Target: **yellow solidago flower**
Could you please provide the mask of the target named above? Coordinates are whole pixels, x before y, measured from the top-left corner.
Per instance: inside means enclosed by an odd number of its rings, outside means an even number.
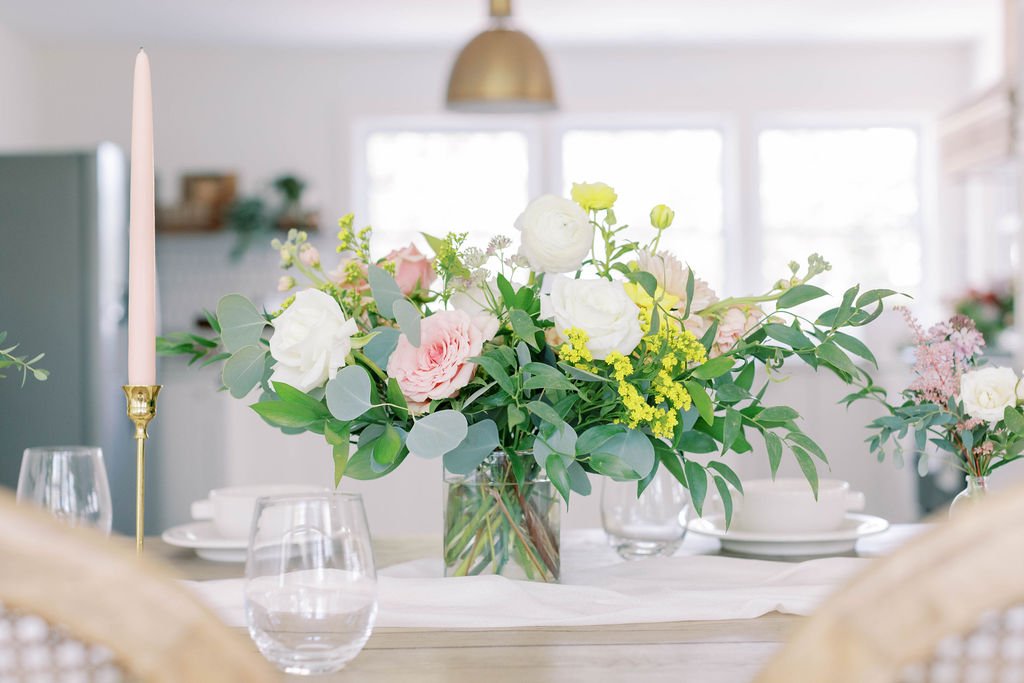
[[[572,364],[576,367],[593,372],[597,370],[593,363],[593,355],[586,345],[589,337],[585,331],[579,328],[571,327],[564,332],[566,340],[558,349],[559,359]]]
[[[586,211],[610,209],[617,199],[617,195],[613,188],[602,182],[594,183],[574,183],[571,192],[572,199]]]

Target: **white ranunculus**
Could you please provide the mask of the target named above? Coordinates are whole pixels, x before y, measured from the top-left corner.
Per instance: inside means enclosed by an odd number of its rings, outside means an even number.
[[[602,279],[580,280],[560,276],[551,279],[551,292],[541,298],[541,311],[543,318],[554,320],[556,332],[564,339],[569,328],[578,328],[586,332],[589,338],[587,346],[595,359],[604,360],[613,350],[627,355],[636,348],[643,336],[639,318],[640,309],[629,297],[621,283]]]
[[[495,336],[499,328],[499,321],[491,310],[491,301],[501,301],[501,295],[497,287],[496,280],[492,278],[475,287],[468,290],[455,292],[449,299],[449,304],[453,309],[463,311],[469,315],[478,329],[482,332],[485,340],[489,341]]]
[[[564,273],[578,270],[592,247],[594,239],[594,228],[583,209],[573,201],[552,195],[544,195],[532,201],[515,221],[515,227],[521,231],[520,254],[526,258],[532,270],[543,273]]]
[[[1017,390],[1019,379],[1012,369],[1003,367],[989,367],[965,373],[961,376],[960,393],[966,412],[972,417],[989,422],[995,422],[1003,418],[1005,408],[1016,406],[1018,401]]]
[[[351,350],[351,337],[359,331],[355,321],[346,317],[336,300],[324,292],[312,288],[296,293],[294,301],[284,312],[273,321],[274,332],[270,340],[270,352],[276,363],[270,380],[286,383],[304,392],[320,386],[335,376],[339,368],[345,365],[347,356]]]

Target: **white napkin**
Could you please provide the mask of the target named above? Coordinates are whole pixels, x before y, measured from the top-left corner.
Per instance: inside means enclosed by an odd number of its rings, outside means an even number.
[[[440,558],[423,559],[389,567],[379,572],[377,627],[476,628],[588,625],[754,618],[773,611],[794,614],[809,614],[822,599],[866,566],[870,560],[859,557],[835,557],[792,563],[745,559],[703,554],[716,551],[718,543],[690,535],[680,552],[673,557],[624,562],[606,544],[602,531],[566,532],[562,546],[562,584],[547,584],[511,580],[496,576],[443,578]],[[243,579],[186,583],[230,625],[245,626]],[[871,545],[887,550],[917,529],[898,526],[860,552],[874,555]]]

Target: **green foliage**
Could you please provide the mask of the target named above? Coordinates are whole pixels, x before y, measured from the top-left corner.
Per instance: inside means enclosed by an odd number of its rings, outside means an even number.
[[[0,379],[6,378],[4,369],[12,367],[21,374],[21,386],[24,386],[30,373],[37,381],[46,381],[50,372],[35,365],[44,358],[45,354],[41,353],[31,358],[27,356],[19,356],[13,355],[19,345],[15,344],[8,347],[0,349]],[[6,331],[0,331],[0,344],[3,344],[7,336]]]

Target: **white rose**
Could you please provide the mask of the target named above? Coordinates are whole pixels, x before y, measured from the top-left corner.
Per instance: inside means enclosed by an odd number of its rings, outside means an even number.
[[[594,239],[594,228],[583,209],[573,201],[552,195],[544,195],[532,201],[515,221],[514,226],[522,233],[519,253],[526,258],[532,270],[543,273],[564,273],[578,270],[592,247]]]
[[[274,332],[270,340],[270,353],[277,362],[270,380],[283,382],[305,392],[320,386],[336,375],[339,368],[345,365],[347,356],[351,350],[351,337],[359,331],[355,321],[346,317],[335,299],[320,290],[310,289],[297,293],[293,303],[273,321]]]
[[[1018,399],[1017,394],[1018,378],[1012,369],[1003,367],[989,367],[965,373],[961,376],[960,391],[966,412],[972,417],[989,422],[995,422],[1003,418],[1005,408],[1016,406]]]
[[[491,301],[500,301],[501,295],[497,287],[496,279],[490,279],[478,286],[465,291],[457,291],[449,298],[449,303],[453,309],[463,311],[470,316],[474,324],[483,334],[485,340],[492,340],[499,328],[499,321],[491,311]]]
[[[557,333],[564,339],[569,328],[577,328],[586,332],[589,338],[587,346],[596,360],[604,360],[613,350],[627,355],[635,349],[643,336],[639,318],[640,309],[629,297],[621,283],[602,279],[580,280],[560,276],[551,279],[551,292],[541,298],[541,311],[543,318],[554,320]]]

